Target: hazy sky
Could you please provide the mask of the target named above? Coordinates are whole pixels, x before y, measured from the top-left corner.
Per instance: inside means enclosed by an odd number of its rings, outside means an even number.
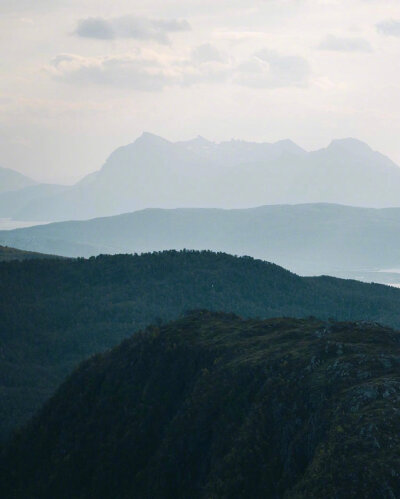
[[[188,139],[199,134],[216,141],[238,138],[270,142],[289,137],[307,149],[323,147],[333,138],[352,136],[363,140],[400,163],[400,0],[187,0],[0,0],[0,165],[21,171],[39,180],[69,182],[99,168],[113,148],[133,141],[144,129],[173,140]]]

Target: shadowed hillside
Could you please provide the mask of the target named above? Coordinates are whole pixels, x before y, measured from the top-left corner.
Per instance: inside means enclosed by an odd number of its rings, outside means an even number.
[[[53,392],[66,375],[70,373],[79,362],[92,354],[116,345],[124,338],[147,325],[177,318],[185,311],[199,307],[237,313],[246,317],[315,316],[327,319],[354,320],[365,319],[400,327],[400,290],[378,285],[372,285],[326,277],[316,278],[302,278],[270,263],[209,252],[169,252],[155,254],[103,256],[86,260],[41,260],[0,263],[0,336],[1,346],[0,369],[0,434],[3,438],[13,429],[28,419]]]
[[[38,259],[56,258],[59,259],[63,257],[34,252],[21,250],[5,246],[0,246],[0,262],[5,262],[15,260]]]
[[[84,363],[63,385],[30,425],[17,437],[3,456],[1,489],[10,497],[69,498],[212,498],[394,498],[400,495],[400,415],[400,334],[389,329],[365,323],[327,323],[312,319],[243,320],[235,316],[202,311],[162,327],[152,327],[128,340],[109,353],[97,356]]]

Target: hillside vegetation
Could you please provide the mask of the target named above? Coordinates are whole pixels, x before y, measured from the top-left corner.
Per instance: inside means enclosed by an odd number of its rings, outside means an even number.
[[[58,259],[63,257],[50,255],[34,252],[21,250],[14,248],[6,246],[0,246],[0,262],[5,262],[15,260],[38,259],[58,258]]]
[[[101,256],[87,260],[35,260],[0,264],[0,340],[1,344],[0,367],[0,434],[3,438],[33,414],[82,359],[116,345],[124,338],[152,323],[161,323],[178,317],[187,310],[202,308],[236,313],[246,317],[303,317],[311,315],[326,319],[354,320],[365,319],[400,328],[400,290],[378,285],[371,285],[325,277],[319,278],[301,278],[275,265],[260,261],[209,252],[170,252],[134,255]]]
[[[313,319],[244,320],[232,315],[200,311],[165,326],[147,328],[108,353],[96,356],[81,365],[24,431],[19,434],[4,453],[1,465],[0,487],[8,498],[95,498],[126,499],[134,497],[158,499],[261,498],[307,499],[312,498],[394,498],[400,496],[400,333],[368,323],[328,323]]]

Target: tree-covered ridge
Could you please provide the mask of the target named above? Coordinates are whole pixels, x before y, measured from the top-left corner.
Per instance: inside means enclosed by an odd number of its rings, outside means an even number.
[[[29,251],[21,250],[14,248],[6,246],[0,246],[0,262],[5,262],[14,260],[37,259],[59,258],[59,259],[64,257],[50,255]]]
[[[147,325],[175,319],[187,310],[202,308],[237,313],[244,317],[303,317],[312,315],[325,319],[353,320],[366,319],[400,328],[400,290],[378,285],[371,285],[331,278],[301,278],[275,265],[249,258],[238,258],[222,253],[182,251],[169,251],[155,254],[133,255],[101,256],[87,260],[42,260],[0,263],[0,434],[2,439],[33,414],[82,359],[116,345],[123,339]]]
[[[81,365],[24,431],[17,436],[3,455],[1,488],[11,497],[70,498],[227,498],[391,498],[400,496],[400,333],[375,324],[325,322],[315,319],[295,319],[243,320],[233,315],[200,311],[162,327],[151,327],[127,340],[109,353],[95,356]]]

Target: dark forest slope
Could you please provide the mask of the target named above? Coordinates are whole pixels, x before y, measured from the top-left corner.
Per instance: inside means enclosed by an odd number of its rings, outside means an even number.
[[[15,260],[38,259],[57,258],[59,259],[64,257],[50,255],[34,252],[21,250],[6,246],[0,246],[0,262],[5,262]]]
[[[134,336],[109,353],[97,356],[84,363],[62,386],[27,429],[19,435],[3,458],[3,481],[0,486],[9,497],[20,498],[150,498],[154,499],[241,498],[392,498],[400,496],[400,333],[379,326],[363,323],[326,323],[313,319],[242,320],[232,315],[198,312],[160,328],[154,327]]]
[[[301,278],[275,265],[249,258],[240,258],[209,252],[171,252],[157,254],[105,256],[84,260],[40,260],[0,264],[0,340],[1,344],[0,367],[0,433],[3,437],[33,414],[80,361],[117,344],[124,338],[149,324],[177,318],[186,310],[202,308],[238,313],[246,317],[301,317],[313,315],[326,319],[330,317],[342,320],[367,319],[400,328],[400,290],[378,285],[371,285],[331,278]]]

